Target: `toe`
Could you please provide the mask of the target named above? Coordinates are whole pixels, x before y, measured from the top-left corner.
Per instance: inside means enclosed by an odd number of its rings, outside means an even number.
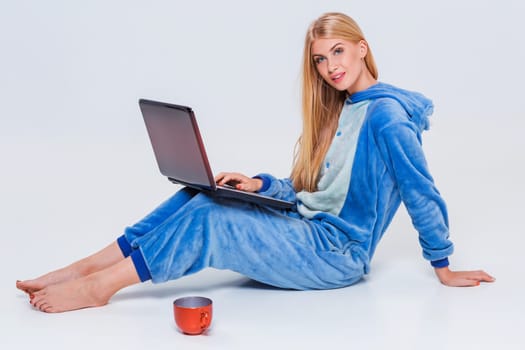
[[[39,308],[39,304],[40,305],[44,302],[46,293],[44,292],[46,291],[40,291],[32,294],[33,296],[34,297],[30,298],[30,302],[34,307]]]
[[[48,302],[43,302],[38,308],[40,311],[48,313],[51,312],[52,306],[47,303]]]

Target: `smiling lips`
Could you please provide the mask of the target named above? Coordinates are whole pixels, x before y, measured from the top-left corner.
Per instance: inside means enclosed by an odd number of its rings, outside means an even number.
[[[332,74],[330,77],[331,80],[335,83],[339,83],[344,77],[345,76],[345,72],[340,72],[342,73]]]

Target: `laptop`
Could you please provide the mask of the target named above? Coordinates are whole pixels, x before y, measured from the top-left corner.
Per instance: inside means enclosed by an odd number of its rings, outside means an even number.
[[[140,99],[139,104],[156,159],[161,173],[174,183],[193,188],[209,193],[215,196],[231,198],[284,209],[290,209],[295,203],[250,192],[238,190],[233,187],[220,186],[215,183],[194,113],[190,107],[150,100]]]

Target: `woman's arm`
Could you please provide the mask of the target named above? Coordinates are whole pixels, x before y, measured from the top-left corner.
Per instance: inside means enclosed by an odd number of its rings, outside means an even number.
[[[481,282],[494,282],[495,278],[491,276],[487,273],[481,270],[473,271],[452,271],[447,267],[443,267],[441,268],[435,268],[435,272],[441,283],[447,286],[463,287],[474,286],[479,286]]]
[[[395,182],[401,198],[412,220],[412,224],[419,234],[419,241],[423,251],[423,256],[430,261],[439,261],[445,259],[453,253],[453,245],[449,238],[448,214],[445,202],[439,192],[429,171],[420,141],[420,136],[414,125],[407,120],[386,125],[378,135],[378,142],[379,148],[388,170]],[[434,267],[443,267],[447,265],[440,264]]]
[[[412,219],[413,224],[419,233],[420,242],[426,258],[431,261],[442,260],[452,253],[453,247],[449,239],[447,210],[444,202],[435,186],[432,178],[428,169],[420,141],[420,136],[411,123],[405,122],[386,127],[381,134],[380,145],[383,155],[386,160],[389,170],[396,180],[401,197]],[[493,282],[495,279],[484,271],[452,271],[446,266],[435,266],[435,272],[441,283],[448,286],[476,286],[483,282]]]
[[[292,183],[289,178],[282,179],[278,179],[271,175],[262,173],[251,178],[239,173],[227,172],[223,172],[214,177],[217,184],[222,185],[226,184],[233,186],[237,189],[250,192],[257,192],[266,196],[293,202],[296,201],[296,194]]]
[[[215,176],[215,182],[219,185],[223,186],[226,184],[236,188],[236,189],[248,192],[257,192],[262,188],[263,182],[260,178],[251,178],[239,173],[227,172],[222,172]]]

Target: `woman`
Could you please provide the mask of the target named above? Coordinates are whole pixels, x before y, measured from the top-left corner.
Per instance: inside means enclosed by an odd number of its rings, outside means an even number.
[[[290,179],[279,180],[266,173],[251,178],[235,173],[221,173],[215,177],[218,184],[234,184],[237,188],[297,202],[294,210],[280,210],[233,200],[215,198],[188,188],[181,190],[141,221],[127,229],[117,241],[93,255],[33,280],[17,281],[17,288],[29,293],[32,306],[46,312],[58,312],[106,304],[117,291],[127,286],[151,279],[156,283],[174,279],[211,267],[236,271],[256,280],[283,288],[300,289],[322,289],[348,286],[360,280],[369,270],[369,264],[378,243],[402,201],[407,208],[419,236],[424,258],[430,261],[440,281],[448,286],[472,286],[495,280],[483,271],[451,271],[448,266],[453,249],[449,236],[446,207],[428,170],[421,146],[421,132],[428,128],[428,118],[432,111],[432,102],[420,94],[406,91],[377,81],[378,74],[370,48],[357,24],[345,14],[328,13],[313,22],[306,35],[303,66],[303,130]]]

